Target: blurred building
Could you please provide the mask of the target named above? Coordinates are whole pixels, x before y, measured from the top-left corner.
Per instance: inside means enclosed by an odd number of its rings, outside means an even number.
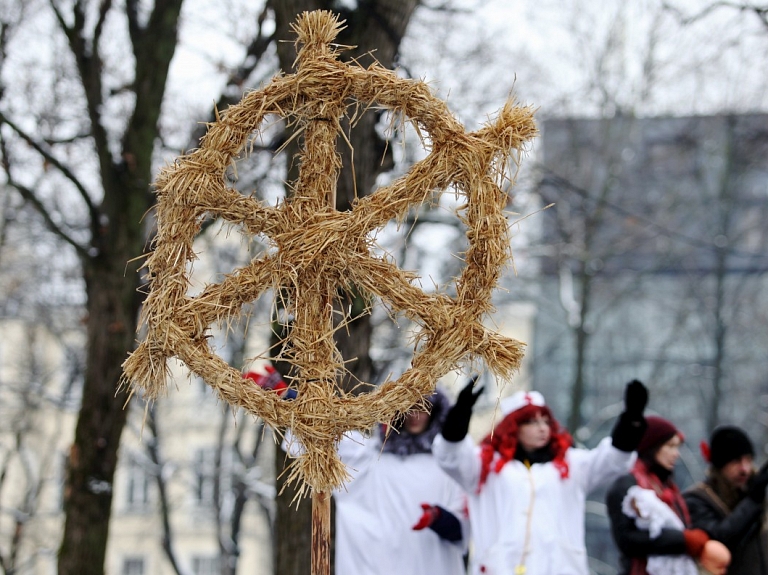
[[[140,402],[134,402],[121,446],[120,463],[113,485],[93,482],[92,489],[113,490],[113,509],[105,571],[112,575],[172,575],[176,573],[164,549],[171,551],[183,575],[222,575],[222,557],[236,557],[239,564],[238,573],[269,572],[272,564],[270,518],[273,491],[272,462],[274,446],[270,434],[249,417],[228,412],[200,380],[181,378],[178,388],[154,407],[151,425],[145,419]],[[38,378],[30,386],[7,360],[0,369],[0,404],[2,411],[0,429],[0,548],[7,572],[22,575],[56,575],[56,556],[63,526],[62,504],[65,462],[72,439],[77,412],[77,401],[62,401],[57,342],[44,335],[37,334],[37,345],[48,360],[47,369],[41,364]],[[4,359],[15,353],[17,358],[25,357],[23,350],[13,348],[15,334],[23,341],[22,326],[5,323],[0,351]]]
[[[620,116],[610,120],[546,120],[543,125],[539,194],[554,208],[544,211],[540,243],[540,282],[550,305],[536,316],[533,385],[540,390],[558,390],[560,411],[565,411],[578,363],[582,365],[585,387],[582,424],[607,404],[603,398],[634,376],[648,379],[655,393],[651,405],[667,406],[667,416],[688,415],[694,407],[706,424],[714,406],[719,420],[752,420],[757,426],[750,429],[758,438],[763,436],[765,404],[749,400],[768,392],[763,353],[768,337],[765,323],[768,228],[764,223],[768,212],[768,115],[638,119]],[[581,362],[577,357],[580,337],[584,343]],[[685,430],[702,434],[702,427]]]
[[[179,377],[177,389],[170,390],[168,397],[158,401],[146,419],[139,401],[134,407],[121,444],[120,463],[114,486],[113,510],[106,573],[124,575],[171,575],[175,573],[166,550],[172,551],[181,573],[192,575],[221,575],[225,573],[271,572],[271,518],[274,493],[273,464],[274,443],[271,433],[247,414],[233,412],[214,397],[210,388],[197,378]],[[232,570],[225,570],[224,562],[231,562]]]
[[[764,351],[768,346],[768,187],[768,114],[636,118],[620,115],[606,120],[552,119],[542,122],[537,190],[543,205],[555,204],[541,214],[541,234],[536,244],[539,256],[538,282],[545,305],[538,306],[529,360],[533,387],[544,392],[579,440],[587,442],[609,433],[613,418],[619,411],[623,384],[636,377],[650,385],[650,409],[676,422],[688,437],[678,480],[682,486],[701,476],[704,467],[696,446],[718,422],[743,424],[759,447],[758,460],[762,460],[768,436],[768,381]],[[606,533],[599,520],[593,522],[591,550],[601,545]],[[593,505],[598,510],[603,501],[597,496]]]

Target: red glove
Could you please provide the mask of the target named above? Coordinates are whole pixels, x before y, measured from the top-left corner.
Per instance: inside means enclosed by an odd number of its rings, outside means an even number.
[[[280,396],[286,399],[294,399],[296,396],[296,392],[288,387],[277,370],[272,365],[267,365],[265,368],[266,373],[259,373],[250,371],[243,375],[243,379],[249,379],[263,389],[277,392]]]
[[[705,544],[711,539],[703,529],[687,529],[683,531],[685,541],[686,553],[691,556],[698,559],[701,555],[704,549]]]
[[[431,526],[440,514],[440,509],[437,507],[426,503],[422,503],[421,506],[423,510],[423,513],[419,520],[412,528],[414,530],[421,530]]]

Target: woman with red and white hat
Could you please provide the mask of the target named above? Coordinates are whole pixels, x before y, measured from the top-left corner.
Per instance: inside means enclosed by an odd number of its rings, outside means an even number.
[[[584,537],[585,502],[589,491],[629,471],[633,452],[646,427],[643,413],[647,400],[647,389],[638,380],[628,384],[625,393],[625,409],[614,428],[611,438],[606,438],[593,450],[574,448],[569,434],[558,424],[540,393],[534,391],[517,393],[502,401],[501,407],[504,418],[478,447],[467,435],[472,408],[481,391],[473,392],[473,379],[460,393],[433,445],[433,452],[440,466],[467,491],[473,545],[471,574],[476,575],[585,575],[589,573]]]
[[[672,476],[674,467],[680,455],[679,449],[684,439],[683,434],[670,422],[660,417],[646,417],[647,429],[637,447],[638,457],[630,473],[617,479],[608,491],[607,504],[613,536],[621,553],[621,575],[698,575],[700,567],[715,575],[724,575],[730,559],[730,553],[724,545],[710,538],[702,529],[692,529],[688,507]]]

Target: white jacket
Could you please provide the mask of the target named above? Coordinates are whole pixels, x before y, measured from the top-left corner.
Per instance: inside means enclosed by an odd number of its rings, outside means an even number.
[[[378,437],[367,437],[359,432],[348,432],[340,443],[338,453],[352,475],[352,480],[334,492],[336,506],[335,575],[461,575],[465,573],[463,559],[467,546],[469,525],[466,516],[466,498],[459,486],[440,469],[431,454],[424,453],[401,456],[381,451],[381,443]],[[417,531],[412,529],[422,515],[421,503],[438,505],[452,512],[462,523],[463,541],[451,542],[441,538],[429,528]],[[289,452],[296,456],[300,451],[287,434]]]
[[[611,438],[606,438],[593,450],[569,448],[564,456],[569,468],[569,477],[563,480],[553,462],[534,464],[530,468],[516,460],[509,461],[499,473],[490,473],[481,491],[477,493],[481,467],[480,450],[468,436],[461,442],[449,443],[441,436],[436,436],[433,446],[433,453],[439,465],[467,491],[473,544],[471,573],[475,575],[512,575],[523,572],[527,575],[585,575],[589,573],[584,539],[585,503],[587,495],[591,490],[628,472],[634,455],[612,447]]]
[[[639,529],[648,530],[652,539],[658,537],[664,528],[675,529],[682,532],[686,526],[673,509],[659,498],[654,490],[642,488],[636,485],[630,487],[622,503],[622,512],[626,515],[635,519],[635,523]],[[647,559],[646,568],[647,575],[697,575],[699,571],[693,559],[687,555],[649,555]]]

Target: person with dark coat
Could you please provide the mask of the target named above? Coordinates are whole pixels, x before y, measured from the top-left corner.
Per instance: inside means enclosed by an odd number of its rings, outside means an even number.
[[[696,484],[683,494],[689,509],[692,525],[707,532],[710,537],[722,542],[731,550],[733,557],[728,573],[734,575],[768,575],[768,536],[764,527],[764,505],[768,480],[768,463],[756,472],[753,464],[754,450],[752,443],[744,431],[734,425],[718,426],[712,433],[708,443],[702,442],[702,454],[709,465],[706,480]]]
[[[614,481],[607,495],[607,504],[613,537],[621,553],[620,574],[625,575],[644,575],[697,574],[697,563],[718,575],[724,575],[730,556],[724,545],[711,540],[705,531],[691,528],[690,515],[685,501],[672,477],[683,435],[672,423],[660,417],[647,416],[647,430],[637,448],[638,457],[631,472]]]

